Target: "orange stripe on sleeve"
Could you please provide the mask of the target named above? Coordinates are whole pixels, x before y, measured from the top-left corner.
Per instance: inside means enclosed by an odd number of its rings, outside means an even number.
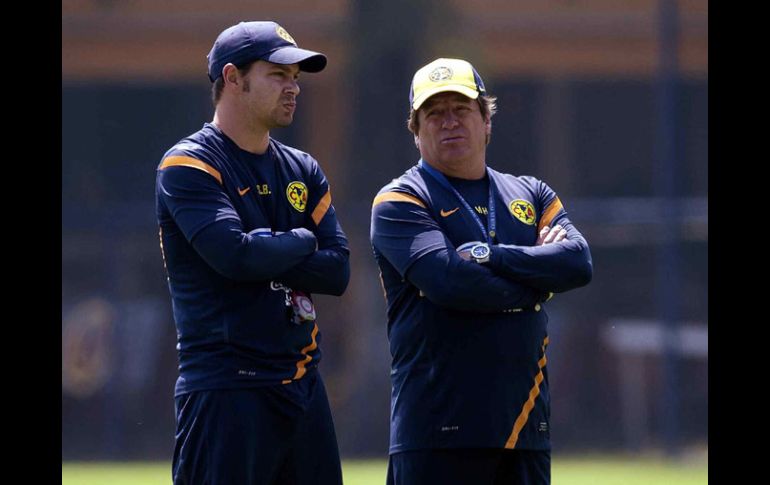
[[[205,162],[186,156],[171,156],[164,159],[160,167],[161,170],[172,166],[184,166],[199,169],[213,176],[221,185],[222,183],[222,178],[220,172]]]
[[[411,195],[399,192],[386,192],[375,197],[375,198],[372,204],[372,208],[379,204],[383,202],[393,201],[400,202],[407,202],[415,204],[423,208],[426,208],[425,204],[419,199]]]
[[[545,354],[545,349],[549,342],[549,337],[546,336],[542,346],[543,356],[538,362],[539,371],[535,378],[535,382],[529,393],[528,399],[525,403],[519,415],[516,420],[512,431],[505,445],[505,449],[513,449],[517,443],[520,432],[528,421],[529,415],[534,406],[535,401],[540,392],[539,387],[545,377],[542,371],[547,362]]]
[[[297,362],[297,370],[292,380],[296,380],[301,378],[307,372],[306,365],[312,360],[312,356],[306,354],[316,349],[317,347],[316,337],[319,330],[316,323],[314,327],[311,334],[311,343],[307,346],[302,349],[301,353],[307,355],[304,359]]]
[[[316,225],[318,225],[325,215],[331,205],[331,199],[330,188],[326,193],[320,200],[318,204],[312,213],[311,217]]]
[[[561,202],[559,198],[555,197],[554,199],[548,207],[544,212],[539,222],[537,231],[539,235],[539,233],[542,228],[550,225],[555,216],[563,207]]]

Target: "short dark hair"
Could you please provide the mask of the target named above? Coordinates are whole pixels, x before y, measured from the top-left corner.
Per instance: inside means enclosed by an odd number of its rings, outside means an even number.
[[[220,99],[223,91],[224,85],[224,81],[223,76],[219,76],[214,82],[212,86],[212,102],[215,109]],[[244,65],[240,66],[236,66],[240,74],[243,76],[247,75],[253,64],[259,60],[256,60]]]
[[[481,114],[484,119],[491,119],[497,111],[497,97],[495,96],[481,94],[477,99],[480,109]],[[416,110],[410,108],[409,115],[407,121],[407,126],[410,132],[417,136],[419,129],[419,121]],[[491,137],[491,134],[487,139],[486,143],[488,144]]]

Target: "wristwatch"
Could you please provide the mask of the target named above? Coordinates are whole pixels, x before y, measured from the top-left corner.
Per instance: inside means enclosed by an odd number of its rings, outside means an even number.
[[[481,264],[488,262],[490,258],[491,251],[487,243],[480,243],[473,246],[470,250],[470,255],[473,260],[478,263]]]

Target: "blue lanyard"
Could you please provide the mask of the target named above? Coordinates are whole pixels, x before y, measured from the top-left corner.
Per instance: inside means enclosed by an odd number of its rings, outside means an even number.
[[[483,234],[483,238],[491,245],[496,235],[495,203],[494,198],[493,181],[486,168],[489,181],[489,192],[487,220],[489,231],[488,233],[482,221],[473,209],[462,196],[451,184],[443,174],[431,166],[422,159],[417,164],[436,180],[442,186],[453,193],[463,206],[471,215]]]

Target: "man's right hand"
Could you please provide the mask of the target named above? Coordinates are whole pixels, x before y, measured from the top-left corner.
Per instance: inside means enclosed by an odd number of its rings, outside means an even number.
[[[470,241],[472,242],[467,242],[459,246],[456,251],[461,258],[468,261],[471,260],[470,250],[474,246],[481,243],[481,241]]]
[[[312,241],[313,252],[317,250],[318,246],[317,240],[315,234],[311,231],[303,227],[291,229],[288,233],[303,240]]]

